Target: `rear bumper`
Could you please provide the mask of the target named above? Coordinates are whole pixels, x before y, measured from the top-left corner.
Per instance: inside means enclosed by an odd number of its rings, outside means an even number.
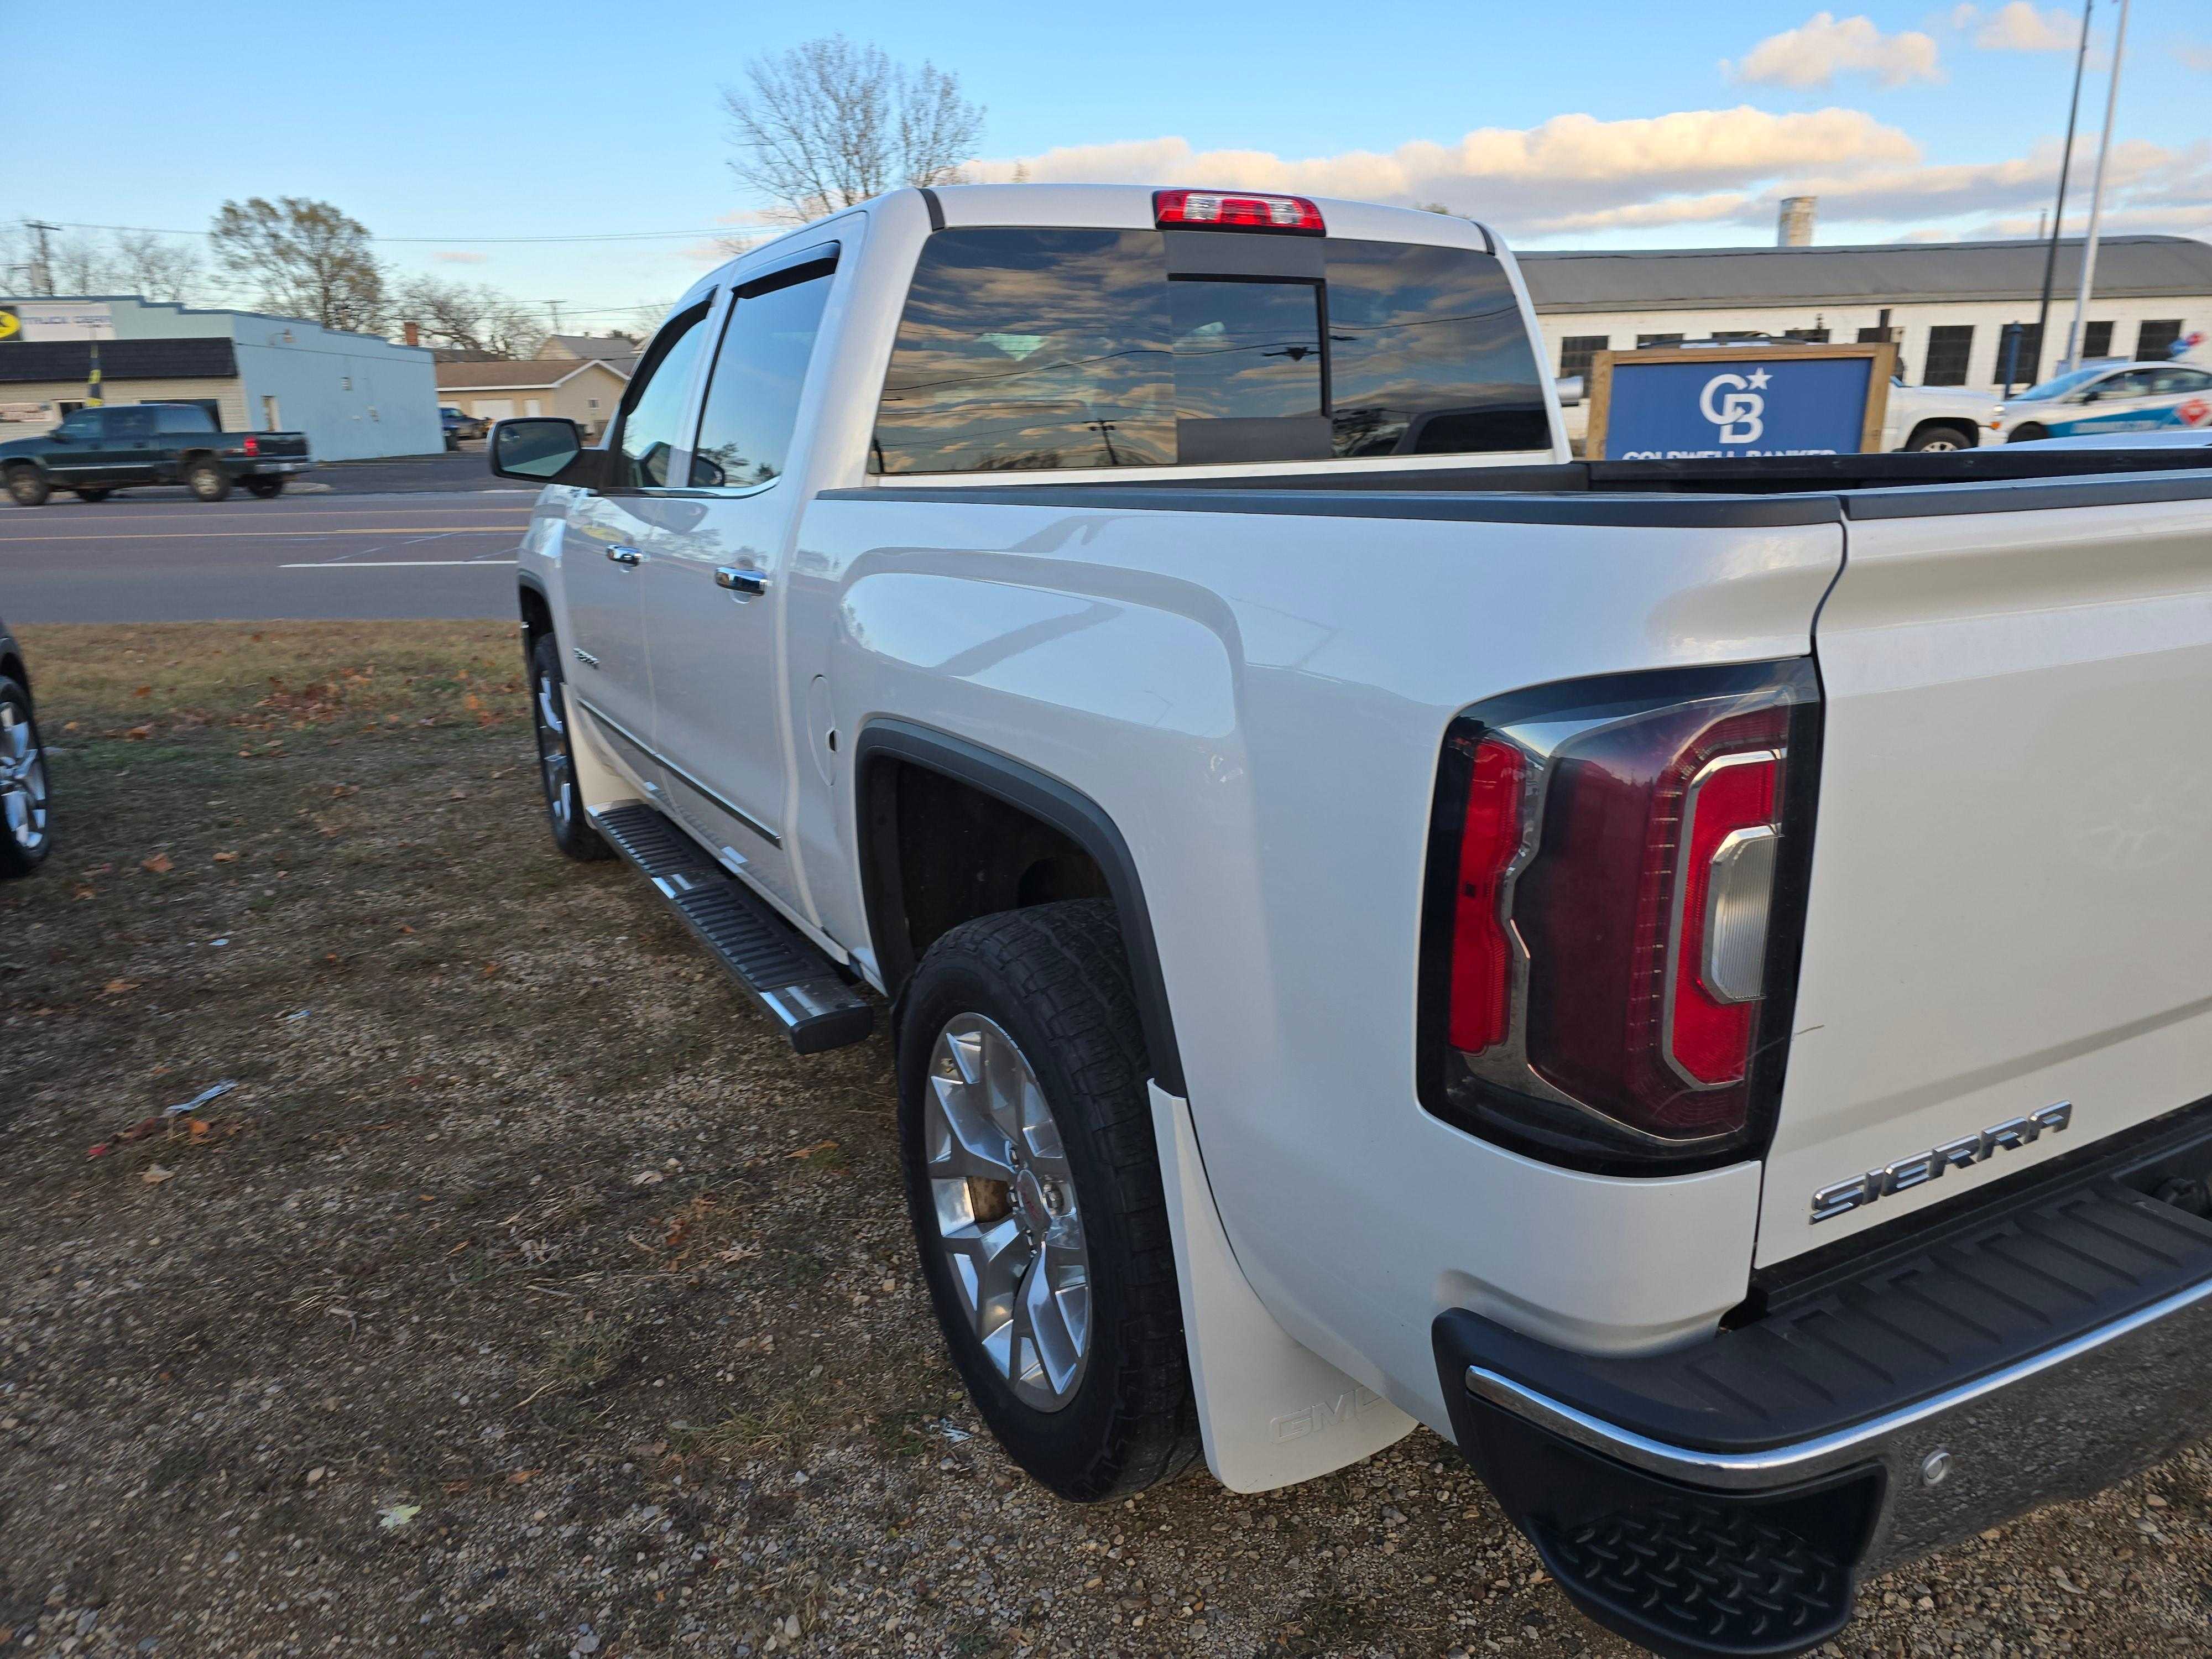
[[[312,471],[313,465],[313,459],[305,458],[247,459],[239,466],[240,476],[263,476],[273,474],[296,474]]]
[[[1434,1326],[1437,1357],[1460,1443],[1571,1597],[1596,1620],[1665,1654],[1794,1653],[1819,1644],[1849,1620],[1856,1582],[2039,1505],[2099,1491],[2212,1431],[2212,1224],[2199,1212],[2212,1160],[2212,1127],[2194,1109],[2179,1127],[1931,1225],[1929,1237],[1871,1248],[1729,1329],[1685,1350],[1633,1361],[1569,1355],[1464,1311],[1446,1312]]]

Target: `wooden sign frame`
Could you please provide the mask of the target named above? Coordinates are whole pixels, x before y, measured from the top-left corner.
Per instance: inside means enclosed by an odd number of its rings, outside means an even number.
[[[1609,349],[1593,354],[1589,373],[1585,458],[1593,460],[1604,460],[1615,362],[1645,364],[1686,362],[1723,366],[1771,362],[1777,360],[1865,359],[1872,362],[1867,402],[1863,416],[1859,453],[1879,453],[1890,386],[1896,369],[1899,349],[1894,342],[1820,344],[1772,341],[1699,346],[1678,346],[1617,351]]]

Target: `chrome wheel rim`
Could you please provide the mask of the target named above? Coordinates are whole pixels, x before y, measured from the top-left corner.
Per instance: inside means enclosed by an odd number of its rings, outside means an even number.
[[[932,1049],[925,1102],[925,1158],[939,1247],[955,1293],[985,1355],[1023,1403],[1048,1413],[1067,1405],[1082,1382],[1091,1344],[1091,1300],[1087,1247],[1065,1145],[1031,1065],[1004,1030],[983,1016],[963,1013],[946,1023]]]
[[[18,848],[27,854],[41,849],[48,832],[48,790],[43,754],[27,711],[12,701],[0,703],[0,817]]]
[[[534,715],[542,776],[549,812],[557,832],[566,832],[574,810],[569,788],[571,769],[561,688],[550,672],[541,671],[535,676]]]

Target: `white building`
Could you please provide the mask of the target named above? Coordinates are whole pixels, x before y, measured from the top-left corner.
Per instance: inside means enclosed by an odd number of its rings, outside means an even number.
[[[2033,339],[2047,244],[2020,241],[1519,253],[1555,373],[1584,374],[1594,351],[1741,336],[1799,338],[1840,343],[1895,337],[1908,383],[1998,389],[2004,380],[2007,325],[2021,325],[2013,383],[2024,386],[2046,375],[2063,350],[2080,273],[2081,242],[2063,241],[2057,257],[2047,350]],[[2162,361],[2178,337],[2212,328],[2212,244],[2174,236],[2124,236],[2101,240],[2081,357],[2118,356]]]
[[[296,430],[307,433],[318,461],[442,453],[444,445],[431,351],[368,335],[328,329],[309,321],[242,312],[187,307],[130,296],[0,299],[0,313],[14,325],[0,327],[0,422],[37,431],[50,426],[84,401],[93,347],[98,343],[105,400],[112,404],[183,401],[207,408],[226,430]]]

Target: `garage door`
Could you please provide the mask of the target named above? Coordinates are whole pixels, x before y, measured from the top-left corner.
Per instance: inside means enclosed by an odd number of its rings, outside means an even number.
[[[484,399],[481,398],[475,401],[474,412],[480,418],[495,421],[512,417],[515,412],[514,399]]]

